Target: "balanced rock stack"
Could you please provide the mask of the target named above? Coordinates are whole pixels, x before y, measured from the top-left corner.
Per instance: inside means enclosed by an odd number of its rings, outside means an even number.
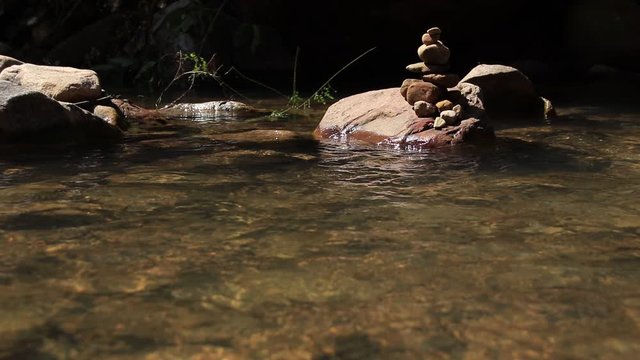
[[[459,123],[463,118],[463,106],[465,102],[460,101],[460,91],[449,91],[448,88],[453,88],[459,83],[460,79],[458,75],[447,72],[449,68],[450,50],[440,40],[442,32],[440,28],[432,27],[422,37],[422,44],[418,49],[418,55],[422,62],[408,65],[407,70],[422,75],[422,79],[406,79],[401,86],[401,93],[408,103],[413,106],[417,116],[423,118],[432,118],[432,128],[441,129]]]

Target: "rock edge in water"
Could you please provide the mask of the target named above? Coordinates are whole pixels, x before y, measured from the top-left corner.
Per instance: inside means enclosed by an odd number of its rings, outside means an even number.
[[[330,139],[336,141],[375,144],[393,147],[413,149],[425,149],[443,147],[465,143],[485,143],[491,141],[495,138],[494,132],[484,121],[474,118],[463,119],[458,125],[447,126],[442,129],[438,130],[432,128],[433,118],[420,118],[416,115],[413,106],[409,105],[402,96],[399,88],[376,90],[354,95],[343,99],[330,106],[314,132],[314,136],[318,139]]]

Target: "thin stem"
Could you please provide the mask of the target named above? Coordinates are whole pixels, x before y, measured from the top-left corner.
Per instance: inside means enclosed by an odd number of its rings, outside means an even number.
[[[300,47],[299,46],[296,48],[296,52],[294,60],[293,77],[292,91],[292,95],[295,95],[297,91],[297,74],[298,60],[300,51]]]
[[[226,75],[233,71],[237,73],[238,75],[246,80],[263,87],[285,98],[289,97],[276,89],[260,82],[245,75],[238,70],[234,67],[233,66],[224,74]]]

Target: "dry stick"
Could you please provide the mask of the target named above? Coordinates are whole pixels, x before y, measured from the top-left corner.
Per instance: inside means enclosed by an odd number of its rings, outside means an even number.
[[[300,51],[300,47],[299,46],[296,48],[296,52],[294,60],[293,78],[292,91],[292,96],[295,96],[296,92],[297,82],[297,74],[298,60]]]

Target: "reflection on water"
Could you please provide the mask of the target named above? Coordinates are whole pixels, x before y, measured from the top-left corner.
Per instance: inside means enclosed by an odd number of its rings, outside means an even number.
[[[98,150],[0,148],[0,359],[357,359],[634,358],[640,351],[640,124],[637,114],[603,114],[601,109],[565,109],[571,118],[553,125],[501,130],[495,147],[415,153],[297,140],[281,143],[220,139],[217,134],[256,129],[285,128],[307,134],[319,119],[268,121],[181,123],[146,134],[133,134],[125,144]]]

